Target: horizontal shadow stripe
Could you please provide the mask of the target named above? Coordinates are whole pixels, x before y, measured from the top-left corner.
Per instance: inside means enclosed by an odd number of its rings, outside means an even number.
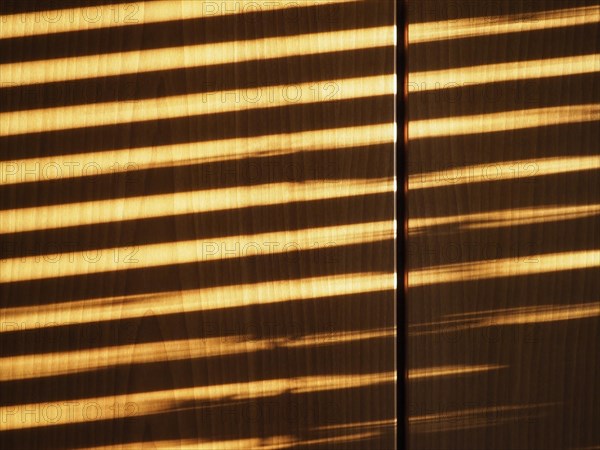
[[[158,120],[201,116],[284,106],[292,104],[299,105],[325,101],[342,100],[392,94],[395,79],[393,75],[377,76],[346,79],[330,80],[317,87],[313,81],[293,86],[294,94],[292,98],[289,86],[276,86],[265,92],[256,91],[249,95],[247,90],[213,93],[209,94],[205,93],[148,99],[137,102],[113,102],[93,105],[91,115],[89,105],[79,105],[71,107],[44,109],[0,114],[0,136],[34,134],[40,132],[60,131],[109,125],[121,125],[133,122],[148,122]]]
[[[3,397],[2,406],[8,406],[31,403],[57,402],[98,397],[150,392],[198,386],[215,386],[215,395],[219,396],[217,385],[224,384],[263,381],[275,379],[291,379],[305,376],[355,374],[374,374],[393,371],[395,366],[393,358],[395,337],[373,338],[340,343],[333,340],[314,345],[291,347],[280,347],[275,343],[270,350],[250,350],[234,354],[169,360],[169,355],[163,351],[164,361],[122,364],[95,370],[86,370],[73,374],[48,376],[0,382],[0,387]],[[281,361],[302,361],[303,357],[315,361],[324,361],[316,368],[306,361],[282,365]],[[223,348],[229,342],[241,342],[240,337],[223,337]],[[126,384],[132,377],[136,378],[133,385]],[[172,374],[176,379],[167,379],[164,374]],[[158,322],[150,325],[157,331]],[[361,358],[351,357],[360,354]]]
[[[545,108],[532,108],[484,114],[461,116],[411,121],[408,122],[408,140],[414,140],[439,137],[448,137],[462,135],[477,135],[502,131],[507,131],[519,129],[532,129],[561,124],[578,124],[582,122],[591,122],[600,123],[600,105],[595,103],[579,105],[569,105]]]
[[[578,322],[585,327],[591,325],[588,321],[597,321],[600,316],[600,302],[595,301],[573,305],[558,304],[547,307],[547,305],[509,309],[498,309],[491,311],[472,311],[461,315],[450,317],[447,313],[440,314],[436,312],[435,319],[424,322],[415,322],[409,326],[408,340],[411,346],[426,345],[432,345],[431,341],[437,341],[443,345],[477,336],[482,340],[487,336],[492,344],[500,344],[500,337],[504,334],[514,333],[515,337],[528,338],[528,343],[535,343],[545,333],[550,332],[554,326],[558,328],[577,327]],[[427,360],[429,365],[434,366],[441,363],[435,355],[421,358]],[[456,364],[460,361],[464,361],[464,355],[452,355],[449,360]],[[587,346],[594,347],[591,342],[586,342]],[[473,365],[473,360],[468,362]]]
[[[577,205],[596,204],[600,203],[600,170],[586,170],[582,171],[541,176],[529,181],[517,180],[504,180],[465,184],[453,186],[435,187],[409,191],[407,197],[407,201],[409,205],[429,204],[433,201],[436,205],[435,211],[429,210],[426,216],[433,217],[460,214],[457,210],[460,206],[460,199],[468,199],[469,205],[469,213],[506,209],[508,211],[513,208],[560,205]],[[556,192],[562,193],[558,199]]]
[[[82,0],[53,0],[50,2],[42,0],[3,0],[0,4],[0,14],[16,14],[30,12],[52,10],[72,8],[76,8],[82,6]],[[86,0],[83,5],[87,7],[117,4],[125,4],[130,2],[123,0]]]
[[[588,25],[574,26],[487,36],[482,36],[414,44],[409,43],[408,52],[415,55],[427,55],[427,57],[410,57],[407,64],[409,72],[416,72],[510,62],[515,62],[590,54],[597,53],[600,48],[598,41],[598,23]],[[492,29],[494,22],[489,22]],[[525,40],[529,45],[522,45]]]
[[[298,279],[313,276],[356,273],[361,272],[394,272],[394,240],[385,240],[372,243],[310,249],[297,252],[250,256],[217,261],[203,261],[176,265],[98,273],[90,275],[80,275],[31,281],[24,281],[0,284],[0,296],[3,307],[49,304],[66,301],[115,296],[177,291],[191,289],[289,279]]]
[[[312,393],[290,393],[243,401],[205,402],[183,402],[172,406],[176,410],[154,415],[107,420],[101,417],[96,421],[67,425],[61,425],[0,432],[0,442],[4,448],[37,448],[42,442],[44,448],[51,449],[87,447],[134,442],[150,442],[154,440],[197,438],[208,441],[214,440],[237,439],[256,436],[265,438],[293,428],[295,434],[301,437],[315,426],[379,420],[395,419],[393,396],[395,392],[395,383],[381,383],[376,385],[354,388],[329,390]],[[356,404],[375,404],[378,408],[356,408]],[[268,417],[266,421],[250,415],[259,412]],[[136,380],[145,377],[141,374]]]
[[[195,93],[223,91],[246,88],[250,90],[265,88],[271,86],[329,80],[333,79],[388,74],[393,73],[395,48],[392,46],[259,60],[192,68],[187,68],[122,75],[99,78],[21,86],[4,84],[0,89],[0,112],[2,112],[117,101],[137,100]],[[249,91],[248,96],[254,98],[256,93]]]
[[[519,387],[520,392],[527,392],[527,404],[546,403],[557,402],[561,417],[565,417],[561,403],[566,398],[563,385],[587,379],[592,382],[590,375],[594,370],[585,370],[586,374],[582,376],[580,370],[569,372],[568,356],[564,354],[562,349],[557,352],[560,356],[552,352],[536,352],[540,345],[549,345],[552,340],[551,330],[546,327],[545,332],[540,332],[537,336],[540,341],[527,342],[528,335],[522,330],[523,335],[520,339],[511,335],[490,334],[488,339],[481,336],[472,344],[474,349],[467,353],[464,348],[465,343],[474,338],[471,333],[465,333],[459,336],[447,336],[446,339],[457,338],[455,344],[438,340],[440,348],[433,352],[433,346],[422,341],[413,343],[409,351],[414,354],[417,350],[416,345],[421,344],[422,351],[437,361],[453,361],[478,359],[477,352],[486,352],[506,365],[504,369],[481,373],[468,377],[437,377],[417,380],[407,383],[408,395],[422,396],[424,392],[438,389],[445,393],[443,401],[419,404],[420,409],[431,408],[430,415],[439,412],[447,414],[452,409],[460,409],[460,405],[470,404],[471,408],[489,406],[490,410],[479,419],[489,426],[495,426],[494,422],[500,418],[506,419],[506,413],[494,410],[494,407],[505,403],[507,394],[515,389],[513,380],[524,377]],[[555,329],[555,336],[573,336],[576,331],[571,324],[562,324]],[[470,391],[479,394],[473,400],[465,402],[463,383],[468,384]],[[539,370],[540,366],[554,368],[532,378],[525,375]],[[590,337],[594,335],[593,325],[581,323],[587,327],[581,334]],[[467,423],[476,420],[477,415],[472,409],[466,418]],[[445,421],[456,424],[458,419],[445,417]],[[507,352],[506,347],[518,347],[519,351]],[[491,385],[495,386],[494,392],[483,394]],[[564,376],[555,376],[554,371],[567,372]],[[530,352],[535,352],[536,357],[529,358],[524,356]],[[535,387],[538,383],[543,383],[544,388]],[[425,364],[436,364],[424,360]],[[528,447],[516,447],[523,450]],[[414,411],[419,408],[414,404]]]
[[[80,324],[75,323],[37,329],[20,330],[20,324],[4,323],[2,337],[1,357],[102,348],[123,345],[172,340],[223,337],[223,343],[243,340],[242,335],[251,335],[251,340],[286,339],[301,343],[302,337],[311,334],[323,334],[325,344],[335,343],[337,333],[386,329],[394,329],[394,290],[339,295],[314,299],[302,299],[283,302],[168,314],[152,314],[137,318],[121,319],[117,313],[112,320]]]
[[[454,0],[421,0],[408,5],[407,11],[407,23],[416,23],[454,20],[462,18],[489,18],[491,24],[498,22],[497,17],[512,14],[540,13],[545,11],[597,5],[597,0],[540,0],[524,1],[502,0],[489,1],[469,0],[458,2]]]
[[[600,214],[593,217],[562,222],[553,222],[531,225],[510,225],[488,229],[465,230],[459,228],[460,223],[456,226],[428,228],[422,235],[410,236],[406,244],[407,254],[406,266],[411,269],[482,260],[500,259],[508,256],[526,260],[535,260],[537,256],[546,253],[553,253],[588,250],[600,248],[600,234],[595,234],[600,227]],[[563,236],[571,236],[567,241]],[[506,215],[510,215],[509,209]]]
[[[417,120],[501,112],[532,108],[562,106],[572,104],[591,104],[600,102],[600,73],[587,74],[535,79],[481,84],[483,85],[456,87],[462,84],[460,79],[453,81],[451,86],[442,89],[427,91],[420,91],[416,80],[408,97],[408,120]],[[563,93],[569,93],[566,97]]]
[[[347,149],[300,152],[281,156],[257,157],[211,163],[137,170],[61,180],[30,182],[0,186],[0,210],[53,205],[152,195],[233,187],[240,187],[282,182],[299,183],[306,181],[321,181],[325,184],[342,184],[344,180],[357,179],[381,179],[393,177],[394,144],[382,144]]]
[[[155,49],[213,43],[241,41],[274,37],[333,31],[359,29],[390,25],[394,25],[394,2],[370,0],[357,2],[319,5],[316,1],[313,6],[190,19],[80,31],[65,32],[38,36],[20,37],[0,40],[0,64],[67,57],[72,58],[79,56]],[[223,2],[214,2],[218,8]],[[90,15],[94,15],[93,9]]]
[[[563,304],[568,299],[576,303],[591,301],[597,301],[597,293],[600,288],[600,278],[596,276],[598,267],[570,270],[515,277],[501,277],[489,279],[466,280],[460,283],[444,283],[411,287],[408,293],[408,298],[412,306],[408,310],[409,323],[422,322],[422,318],[437,317],[431,315],[431,311],[435,311],[439,314],[462,314],[466,310],[484,310],[497,309],[499,305],[510,307],[537,306],[543,298],[543,304]],[[535,296],[525,296],[517,294],[531,289],[537,292]],[[514,258],[515,265],[525,264],[524,258]],[[440,295],[447,301],[440,302]],[[487,295],[480,295],[485,291]]]
[[[336,225],[393,220],[394,192],[375,194],[263,206],[242,208],[204,213],[194,213],[181,215],[45,230],[1,235],[3,242],[0,248],[1,259],[27,257],[57,253],[69,253],[79,251],[125,247],[200,239],[220,238],[239,235],[249,235],[287,230],[289,231]]]
[[[350,126],[356,126],[394,122],[394,95],[382,95],[366,98],[257,109],[252,110],[132,123],[110,126],[102,126],[4,137],[0,138],[0,146],[4,160],[28,158],[39,156],[63,155],[96,151],[111,150],[223,139],[230,137],[236,138]]]
[[[469,381],[470,389],[480,386],[499,385],[493,394],[478,399],[482,402],[487,401],[493,403],[500,402],[506,391],[514,390],[514,379],[534,371],[540,367],[553,367],[553,371],[548,371],[527,379],[521,389],[528,392],[534,392],[530,402],[535,402],[536,397],[542,401],[562,401],[568,394],[563,393],[564,383],[589,381],[594,386],[594,370],[569,371],[568,367],[573,366],[569,355],[574,349],[569,346],[558,346],[551,352],[535,351],[541,346],[545,346],[562,339],[577,338],[577,351],[586,354],[594,355],[595,349],[593,342],[597,336],[597,317],[591,318],[513,326],[492,327],[455,332],[442,330],[440,334],[408,338],[408,353],[419,354],[419,365],[433,366],[452,364],[484,364],[492,359],[496,363],[505,367],[501,370],[479,373],[479,378],[474,377]],[[428,390],[435,384],[437,389],[449,388],[453,383],[456,387],[457,378],[436,377],[407,383],[414,389],[417,383],[419,389]],[[446,389],[445,401],[451,402],[457,400],[453,392],[458,389]],[[530,352],[536,352],[536,358],[523,357]],[[539,383],[543,383],[544,389],[534,387]],[[470,351],[465,351],[465,345],[471,345]],[[519,351],[508,351],[508,348],[519,348]],[[557,371],[565,375],[556,376]],[[459,388],[459,395],[465,396]]]
[[[543,157],[566,156],[573,157],[579,155],[588,156],[597,154],[597,137],[600,133],[600,122],[589,122],[585,123],[574,123],[496,132],[490,133],[428,138],[408,141],[410,173],[436,171],[464,165],[494,163]]]

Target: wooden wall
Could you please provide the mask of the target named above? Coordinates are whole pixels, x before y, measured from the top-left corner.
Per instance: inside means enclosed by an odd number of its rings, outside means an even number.
[[[599,28],[600,6],[594,1],[511,0],[479,1],[422,0],[408,2],[407,86],[408,90],[407,200],[407,369],[408,448],[412,450],[516,450],[583,449],[600,448],[600,359],[598,354],[600,303],[600,152]]]
[[[395,443],[395,420],[394,69],[394,1],[155,1],[142,2],[2,1],[0,8],[0,229],[2,245],[0,284],[0,449],[6,450],[103,448],[118,449],[392,449]]]

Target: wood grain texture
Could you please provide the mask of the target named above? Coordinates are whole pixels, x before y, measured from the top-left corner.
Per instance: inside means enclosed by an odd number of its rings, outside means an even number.
[[[600,250],[600,170],[599,135],[600,7],[593,1],[432,1],[408,2],[408,195],[408,230],[407,361],[409,376],[407,387],[408,441],[410,450],[591,449],[600,446],[599,336]]]
[[[0,449],[293,449],[394,449],[396,435],[394,130],[395,8],[394,1],[217,1],[79,2],[3,1],[0,7],[0,231]]]

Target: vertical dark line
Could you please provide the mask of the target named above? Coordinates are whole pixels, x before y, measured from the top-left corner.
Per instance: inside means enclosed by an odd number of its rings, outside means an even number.
[[[397,354],[398,380],[397,386],[398,396],[396,414],[398,425],[398,442],[401,443],[401,448],[408,448],[408,437],[407,390],[407,361],[406,357],[407,345],[406,307],[407,293],[406,255],[407,225],[407,157],[407,93],[406,89],[407,77],[406,71],[407,63],[407,29],[406,4],[409,0],[396,2],[397,55],[396,60],[397,87],[396,102],[396,125],[397,129],[396,146],[396,193],[398,206],[396,210],[397,236],[398,247],[397,252],[397,268],[396,272],[397,280],[396,302],[397,314],[397,334],[399,342]]]

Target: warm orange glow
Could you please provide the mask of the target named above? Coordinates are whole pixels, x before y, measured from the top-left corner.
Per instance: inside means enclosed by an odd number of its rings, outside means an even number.
[[[134,171],[155,168],[174,167],[194,164],[211,163],[254,157],[268,157],[323,150],[342,149],[357,146],[374,145],[394,142],[395,124],[384,124],[337,128],[293,133],[267,135],[248,138],[238,138],[151,147],[132,148],[117,150],[15,160],[0,162],[0,185],[39,181],[66,179],[83,176],[95,176],[98,172],[93,168],[100,168],[103,173],[110,173],[112,168],[120,168],[128,173]]]
[[[315,82],[309,82],[291,86],[285,85],[181,95],[128,102],[115,102],[43,109],[0,113],[0,136],[51,131],[74,128],[122,124],[134,121],[147,121],[240,111],[262,108],[278,107],[287,105],[312,103],[328,100],[344,100],[392,93],[394,88],[394,75],[389,75],[320,81],[319,91],[315,92]]]
[[[563,124],[588,122],[600,120],[600,104],[584,104],[510,111],[495,113],[447,117],[436,119],[415,120],[408,123],[408,133],[409,139],[418,139],[494,132],[496,132]]]
[[[457,87],[465,87],[482,84],[517,80],[534,79],[600,72],[600,54],[591,54],[593,55],[576,56],[505,63],[490,64],[470,67],[461,67],[449,69],[410,73],[408,77],[409,81],[409,89],[416,92]]]
[[[2,16],[2,25],[0,29],[0,39],[41,35],[65,32],[81,31],[105,28],[122,27],[170,21],[206,18],[238,14],[314,6],[316,2],[269,0],[254,0],[250,2],[243,0],[220,0],[216,2],[204,2],[161,0],[154,0],[139,3],[104,5],[88,8],[75,8],[7,15]],[[352,3],[357,0],[319,0],[318,4]]]
[[[0,65],[0,83],[10,83],[17,79],[20,85],[54,82],[129,74],[141,74],[145,72],[206,66],[211,65],[304,55],[310,54],[359,49],[390,45],[394,43],[394,27],[387,26],[353,30],[348,30],[249,40],[186,46],[182,47],[147,50],[55,59],[43,61],[34,61],[4,64]]]
[[[339,430],[351,428],[367,428],[378,427],[393,426],[398,423],[396,419],[379,420],[360,422],[345,423],[333,425],[328,425],[320,426],[315,429],[319,430]]]
[[[412,218],[408,220],[409,234],[415,234],[425,232],[427,228],[443,226],[452,226],[459,230],[468,230],[507,227],[571,220],[600,215],[600,205],[593,205],[567,206],[540,207],[499,210],[487,212],[449,216],[418,218]]]
[[[470,374],[481,372],[486,372],[494,370],[498,370],[507,367],[500,365],[476,365],[474,366],[451,366],[431,367],[420,369],[411,369],[408,373],[408,379],[410,380],[435,377],[452,376]]]
[[[584,156],[559,157],[504,161],[494,163],[460,166],[452,166],[445,170],[430,172],[420,172],[409,176],[409,189],[414,190],[466,184],[470,183],[489,182],[536,177],[558,174],[600,169],[600,155]]]
[[[255,450],[290,450],[298,448],[298,446],[308,446],[326,444],[340,444],[346,442],[354,442],[377,436],[379,433],[376,431],[365,431],[367,432],[354,433],[338,436],[329,436],[325,438],[309,439],[301,439],[291,436],[275,436],[267,438],[259,438],[239,439],[223,441],[198,441],[193,439],[177,441],[151,441],[152,449],[161,450],[246,450],[250,449]],[[86,450],[138,450],[144,447],[145,442],[137,442],[132,444],[120,444],[112,446],[90,447],[86,447]]]
[[[89,437],[65,440],[67,446],[112,450],[164,449],[227,450],[344,447],[392,440],[396,423],[393,398],[397,377],[394,365],[396,272],[391,258],[397,227],[390,195],[398,189],[391,165],[397,133],[392,104],[378,105],[398,92],[389,51],[396,43],[396,26],[373,26],[394,21],[373,2],[373,12],[362,18],[363,0],[234,0],[200,1],[168,0],[122,3],[56,10],[58,3],[25,7],[28,12],[0,16],[0,37],[9,54],[0,65],[0,83],[10,103],[0,114],[0,140],[36,142],[31,149],[12,149],[0,166],[0,186],[13,199],[0,209],[0,237],[10,240],[10,255],[1,255],[0,283],[9,296],[0,309],[0,337],[9,343],[0,356],[0,385],[32,387],[33,391],[0,401],[0,439],[26,436],[23,446],[48,436],[59,446],[65,430],[82,429]],[[292,400],[303,414],[316,405],[315,418],[284,424],[278,411],[271,428],[266,419],[231,429],[214,414],[212,424],[201,423],[199,413],[233,412],[279,402],[287,412]],[[153,99],[150,85],[136,99],[119,91],[127,80],[147,81],[148,76],[159,83]],[[209,72],[225,77],[224,91],[202,92],[199,82]],[[108,424],[137,430],[96,439],[92,428]],[[327,419],[342,406],[351,401],[374,411]],[[332,53],[333,66],[303,67],[291,80],[288,73],[302,58],[310,66]],[[443,367],[415,377],[440,376],[485,369]],[[95,79],[98,89],[118,89],[93,100],[83,93]],[[125,136],[133,123],[133,131],[159,125],[145,137]],[[40,88],[40,103],[20,96],[33,87]],[[369,111],[359,106],[372,98],[383,111]],[[240,88],[247,80],[281,85]],[[68,92],[63,100],[49,92],[66,84]],[[210,137],[193,127],[215,127]],[[123,142],[115,142],[114,130],[124,131]],[[66,148],[63,135],[79,136]],[[47,52],[37,44],[60,46]],[[175,92],[163,83],[182,85]],[[216,36],[209,30],[224,25]]]
[[[393,192],[393,179],[377,179],[375,180],[346,180],[342,182],[310,181],[299,183],[290,182],[263,184],[243,188],[235,187],[168,194],[152,195],[50,206],[34,207],[0,211],[0,233],[11,233],[45,229],[104,223],[183,214],[207,212],[285,203],[297,201],[307,201],[390,192]]]
[[[555,28],[577,26],[600,22],[600,6],[585,6],[587,7],[569,8],[545,11],[536,13],[518,14],[477,18],[473,17],[443,21],[408,24],[408,44],[414,44],[436,41],[481,36],[485,36],[509,33],[518,33]]]
[[[159,450],[246,450],[250,449],[271,450],[277,450],[290,449],[300,442],[294,436],[274,436],[266,438],[262,438],[233,439],[224,441],[210,440],[197,440],[193,439],[171,440],[162,441],[153,439],[150,443],[146,441],[95,447],[85,447],[86,450],[139,450],[151,445],[150,449]]]
[[[393,220],[376,222],[315,228],[293,231],[272,232],[250,235],[221,237],[146,245],[139,246],[136,253],[128,261],[113,257],[119,249],[105,249],[94,252],[73,252],[54,255],[50,258],[17,258],[4,260],[3,264],[9,264],[11,269],[0,273],[0,283],[77,275],[82,275],[134,268],[137,269],[195,262],[211,261],[257,255],[274,254],[309,250],[319,243],[324,248],[371,242],[394,238]]]
[[[415,325],[411,327],[415,330],[408,334],[418,336],[416,335],[434,334],[440,332],[452,332],[470,329],[491,327],[553,322],[600,317],[600,302],[569,305],[545,305],[526,307],[509,308],[501,310],[484,311],[447,316],[447,320]]]
[[[218,309],[296,301],[391,290],[396,288],[394,273],[357,273],[350,276],[349,274],[278,281],[171,292],[85,300],[62,303],[58,308],[56,304],[27,307],[4,308],[0,310],[1,327],[0,332],[56,327],[65,324],[82,324],[144,317],[151,313],[153,316],[214,310]]]
[[[392,328],[391,330],[332,332],[305,335],[297,339],[277,336],[259,339],[254,336],[238,334],[215,337],[141,343],[64,352],[57,352],[46,354],[38,354],[0,358],[1,366],[9,368],[0,372],[0,381],[5,381],[73,374],[85,371],[99,370],[122,365],[176,361],[278,349],[304,347],[308,349],[318,346],[352,342],[378,338],[394,338],[395,332]]]
[[[501,277],[518,276],[561,271],[600,267],[600,250],[585,250],[572,252],[541,254],[521,257],[517,259],[509,258],[443,265],[435,267],[408,271],[408,286],[413,287],[443,283],[468,281]]]
[[[92,404],[96,405],[103,411],[107,411],[114,405],[131,405],[135,412],[136,417],[163,412],[176,411],[179,404],[195,401],[225,401],[244,400],[285,394],[294,394],[311,393],[336,389],[348,389],[356,387],[395,382],[396,378],[395,371],[375,374],[357,375],[331,375],[299,377],[205,386],[121,395],[106,397],[88,398],[70,402],[69,414],[63,414],[54,421],[43,421],[33,414],[23,414],[22,411],[41,411],[45,404],[34,404],[0,407],[0,418],[3,422],[3,430],[8,430],[84,422],[90,422],[88,406]],[[50,410],[49,415],[56,412]]]

